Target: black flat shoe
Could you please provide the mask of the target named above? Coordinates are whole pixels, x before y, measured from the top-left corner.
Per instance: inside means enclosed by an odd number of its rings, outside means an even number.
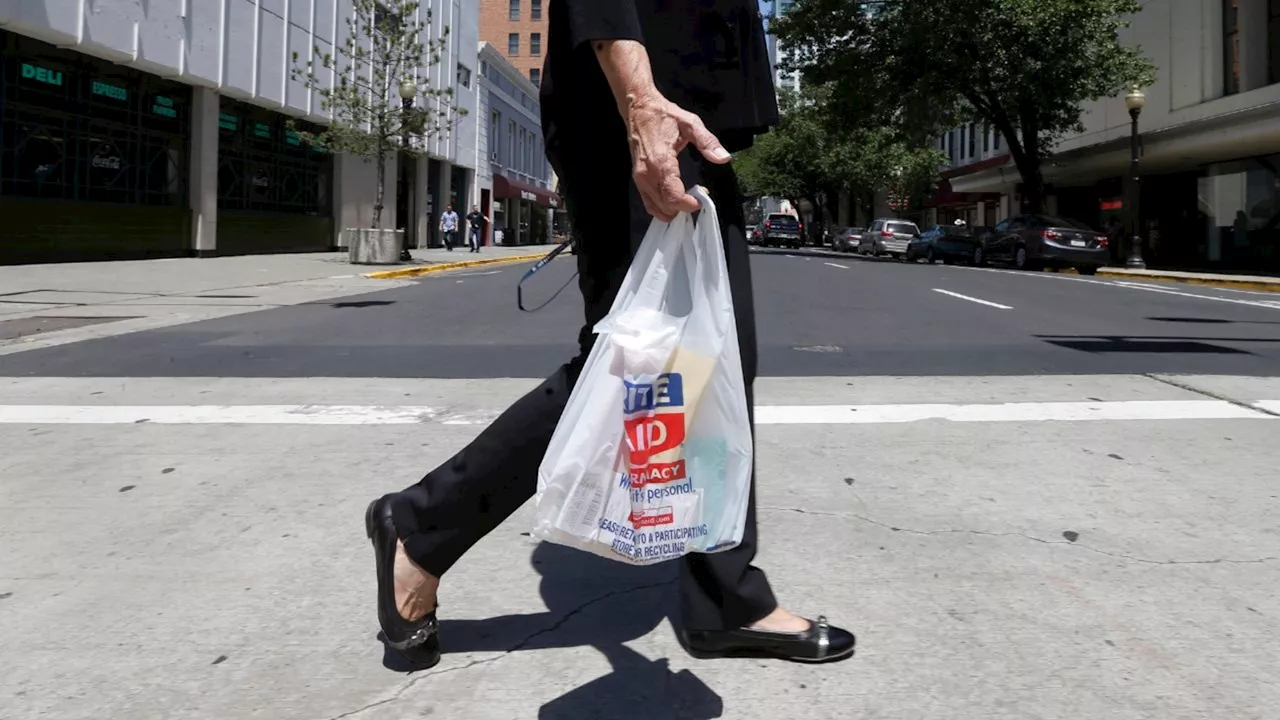
[[[830,626],[825,617],[819,616],[806,631],[793,633],[746,629],[705,631],[701,630],[683,630],[680,640],[688,652],[698,658],[741,657],[770,658],[809,663],[823,663],[841,660],[853,656],[857,639],[853,634],[840,628]]]
[[[366,529],[375,551],[377,578],[377,612],[385,643],[416,669],[428,669],[440,661],[437,617],[435,609],[420,620],[410,621],[403,618],[396,607],[393,575],[398,537],[393,523],[389,498],[385,496],[370,504],[366,512]]]

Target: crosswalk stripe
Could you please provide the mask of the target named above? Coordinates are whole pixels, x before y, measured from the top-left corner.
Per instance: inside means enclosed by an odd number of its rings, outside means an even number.
[[[985,404],[928,404],[757,406],[756,421],[761,425],[897,424],[937,420],[956,422],[1003,422],[1258,419],[1278,419],[1273,413],[1280,411],[1280,400],[1259,401],[1251,408],[1220,400],[1180,400],[1172,401],[1052,402]],[[423,406],[297,405],[155,405],[151,406],[67,405],[0,405],[0,424],[21,425],[92,425],[149,424],[180,425],[393,425],[416,424],[483,425],[491,422],[496,412],[456,412],[448,409]]]

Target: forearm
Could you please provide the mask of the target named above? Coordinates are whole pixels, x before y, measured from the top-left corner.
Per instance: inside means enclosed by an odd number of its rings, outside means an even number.
[[[607,79],[620,113],[626,118],[628,108],[660,96],[654,83],[649,57],[643,44],[634,40],[599,40],[591,43],[596,57]]]

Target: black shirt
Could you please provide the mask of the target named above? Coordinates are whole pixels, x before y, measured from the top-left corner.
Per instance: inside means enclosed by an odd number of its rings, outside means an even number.
[[[657,88],[672,102],[699,115],[731,152],[749,146],[753,138],[778,122],[778,109],[762,20],[755,0],[551,0],[547,54],[541,92],[544,121],[587,130],[605,113],[617,114],[616,105],[590,44],[591,40],[620,39],[638,40],[646,46]]]

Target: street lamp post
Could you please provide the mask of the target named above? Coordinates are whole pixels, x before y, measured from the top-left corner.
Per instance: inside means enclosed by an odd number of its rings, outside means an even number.
[[[403,149],[407,150],[410,142],[410,115],[414,103],[414,99],[418,93],[418,87],[412,79],[406,78],[399,84],[398,93],[402,100],[402,120],[401,124]],[[400,255],[400,260],[406,262],[412,262],[413,258],[408,247],[408,223],[413,221],[406,213],[406,226],[402,235],[403,240]],[[410,155],[406,152],[402,152],[402,160],[406,160]],[[409,188],[406,193],[406,200],[413,189]]]
[[[1145,95],[1139,86],[1134,84],[1124,98],[1131,118],[1131,145],[1130,176],[1128,185],[1127,212],[1129,241],[1128,256],[1126,260],[1126,268],[1143,269],[1147,266],[1142,256],[1139,207],[1140,190],[1139,147],[1139,136],[1138,123],[1141,112],[1145,104]]]

